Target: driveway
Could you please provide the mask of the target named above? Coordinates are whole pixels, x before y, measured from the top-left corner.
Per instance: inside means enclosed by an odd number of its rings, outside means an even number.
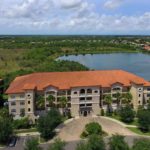
[[[110,135],[115,134],[120,134],[126,136],[135,136],[137,135],[126,128],[122,125],[112,120],[108,119],[105,117],[80,117],[82,118],[75,119],[72,121],[66,124],[60,126],[60,131],[59,131],[57,136],[66,141],[75,141],[80,139],[80,135],[84,129],[85,125],[90,122],[98,122],[102,127],[103,131],[107,132],[109,136]]]

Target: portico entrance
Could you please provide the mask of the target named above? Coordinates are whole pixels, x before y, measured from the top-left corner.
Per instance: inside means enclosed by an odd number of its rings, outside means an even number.
[[[85,117],[91,115],[92,111],[92,108],[90,107],[82,107],[84,108],[80,108],[80,113],[79,111],[80,115],[80,116],[84,116]]]

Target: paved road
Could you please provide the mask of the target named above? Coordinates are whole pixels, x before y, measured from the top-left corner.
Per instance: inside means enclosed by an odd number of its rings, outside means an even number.
[[[64,124],[60,126],[60,130],[57,136],[55,137],[58,137],[67,142],[67,144],[65,150],[74,150],[78,142],[79,144],[80,139],[80,135],[84,129],[85,125],[90,122],[96,122],[100,123],[104,131],[108,133],[109,135],[116,134],[116,133],[119,134],[126,136],[126,141],[130,144],[128,145],[132,145],[133,141],[137,138],[141,138],[141,137],[132,132],[126,128],[122,125],[114,121],[104,117],[85,117],[87,118],[83,118],[75,119],[72,121],[66,124]],[[17,142],[15,147],[13,148],[8,148],[8,147],[1,149],[4,150],[23,150],[23,147],[25,142],[28,137],[21,137]],[[41,148],[42,146],[44,150],[45,150],[51,145],[49,144],[41,144]],[[109,138],[105,138],[106,142],[107,144],[108,139]]]
[[[109,134],[109,135],[116,134],[116,133],[119,134],[126,136],[133,136],[137,135],[126,128],[122,125],[112,120],[102,117],[82,117],[84,118],[75,119],[72,121],[64,125],[61,125],[60,130],[57,136],[66,141],[75,141],[80,139],[80,135],[84,129],[86,124],[90,122],[97,122],[101,124],[103,130]]]

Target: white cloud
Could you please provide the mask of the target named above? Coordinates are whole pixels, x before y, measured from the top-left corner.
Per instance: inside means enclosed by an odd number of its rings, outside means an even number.
[[[142,14],[137,16],[131,15],[117,15],[111,14],[109,15],[104,12],[100,14],[95,8],[96,8],[95,4],[86,0],[13,0],[18,2],[11,3],[9,7],[6,5],[0,6],[0,33],[3,33],[4,28],[8,28],[12,30],[16,29],[16,31],[21,30],[26,32],[27,30],[33,31],[38,34],[40,32],[46,31],[46,33],[52,33],[58,31],[59,34],[64,33],[85,33],[89,34],[89,33],[93,34],[118,33],[126,34],[130,33],[145,32],[150,33],[150,12],[146,12]],[[107,8],[114,8],[119,7],[120,3],[114,4],[109,7],[108,4],[112,4],[107,2]],[[108,0],[115,2],[121,2],[121,0]]]
[[[51,0],[24,0],[20,2],[8,7],[2,8],[2,13],[3,17],[14,18],[18,17],[23,18],[36,18],[34,17],[42,15],[49,9],[50,9],[53,4]]]
[[[110,9],[114,9],[119,7],[123,2],[123,0],[108,0],[104,3],[104,7]]]
[[[82,3],[82,0],[60,0],[60,3],[61,7],[66,9],[79,7]]]

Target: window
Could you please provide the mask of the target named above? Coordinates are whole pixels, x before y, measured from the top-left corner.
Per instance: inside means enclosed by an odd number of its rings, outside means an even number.
[[[150,87],[146,89],[148,90],[146,91],[150,91]]]
[[[22,94],[21,93],[20,98],[24,98],[24,95]]]
[[[113,89],[114,91],[118,91],[122,89],[119,87],[114,87]]]
[[[28,112],[32,111],[30,110],[32,109],[28,108]]]
[[[72,107],[71,106],[71,103],[68,103],[68,108]]]
[[[142,88],[138,88],[138,91],[141,92],[142,90]]]
[[[30,104],[30,101],[28,101],[28,104]]]
[[[93,105],[91,104],[86,104],[87,107],[91,107]]]
[[[16,105],[16,102],[11,102],[11,105],[14,106]]]
[[[13,95],[9,96],[13,99],[15,98],[15,95]]]
[[[26,102],[22,101],[21,100],[20,105],[25,105],[25,103]]]
[[[85,94],[85,89],[81,89],[80,92],[80,94]]]
[[[86,100],[92,100],[92,97],[87,97]]]
[[[21,109],[20,110],[20,116],[24,117],[25,113],[25,109],[23,108]]]
[[[77,94],[77,92],[74,92],[74,94]]]
[[[98,93],[97,89],[96,91],[95,89],[94,93]]]
[[[85,107],[85,104],[80,104],[80,107]]]
[[[141,97],[141,94],[139,94],[139,97]]]
[[[16,112],[16,109],[11,109],[11,112],[14,113]]]
[[[147,94],[147,97],[150,97],[150,94]]]
[[[140,100],[138,103],[140,104]]]
[[[80,100],[80,101],[84,101],[85,99],[85,97],[81,97]]]
[[[92,89],[87,89],[87,93],[90,94],[92,93]]]
[[[29,94],[26,96],[29,98],[31,98],[31,95]]]

